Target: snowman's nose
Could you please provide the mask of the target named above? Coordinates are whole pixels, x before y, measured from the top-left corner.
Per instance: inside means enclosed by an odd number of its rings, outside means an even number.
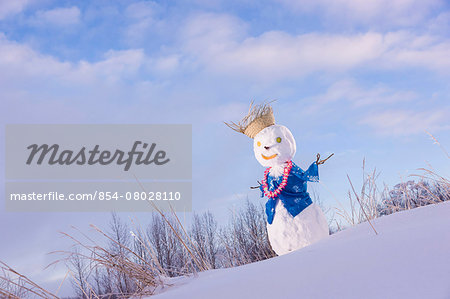
[[[265,149],[268,150],[271,148],[268,146],[264,146]]]

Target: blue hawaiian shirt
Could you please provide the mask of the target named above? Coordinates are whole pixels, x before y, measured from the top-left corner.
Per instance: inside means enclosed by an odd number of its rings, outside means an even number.
[[[309,170],[304,171],[294,163],[288,178],[287,185],[276,198],[269,198],[266,204],[266,208],[267,220],[269,224],[272,224],[275,213],[275,209],[278,198],[283,202],[284,206],[290,214],[294,217],[301,212],[312,203],[309,193],[307,191],[307,181],[315,182],[319,181],[318,166],[315,162],[310,165]],[[282,176],[274,177],[269,174],[267,180],[269,191],[274,191],[282,181]],[[264,193],[262,185],[260,187],[261,192],[261,197],[264,197]]]

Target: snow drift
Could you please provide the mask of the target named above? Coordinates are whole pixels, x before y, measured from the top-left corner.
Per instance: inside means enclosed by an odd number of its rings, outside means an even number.
[[[164,287],[159,294],[151,297],[156,299],[173,298],[264,298],[270,299],[285,298],[435,298],[450,299],[450,201],[402,212],[376,219],[373,223],[379,234],[376,235],[367,222],[335,234],[317,243],[286,255],[239,267],[202,272],[197,276],[176,278],[171,281],[171,286]]]

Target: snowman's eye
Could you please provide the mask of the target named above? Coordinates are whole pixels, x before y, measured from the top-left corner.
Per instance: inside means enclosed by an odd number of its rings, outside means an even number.
[[[257,143],[258,148],[260,145],[261,147],[261,142],[259,140]]]
[[[281,137],[277,137],[276,140],[277,143],[281,143],[282,140]]]

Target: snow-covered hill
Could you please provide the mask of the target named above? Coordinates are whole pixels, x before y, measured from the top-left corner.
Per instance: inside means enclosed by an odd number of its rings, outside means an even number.
[[[178,278],[173,281],[173,286],[165,287],[160,294],[150,297],[155,299],[172,298],[206,298],[210,299],[251,298],[271,299],[286,298],[435,298],[450,299],[450,202],[398,213],[377,219],[373,223],[379,234],[375,235],[367,222],[336,234],[318,243],[295,252],[268,260],[235,268],[216,270],[201,273],[196,277]]]

